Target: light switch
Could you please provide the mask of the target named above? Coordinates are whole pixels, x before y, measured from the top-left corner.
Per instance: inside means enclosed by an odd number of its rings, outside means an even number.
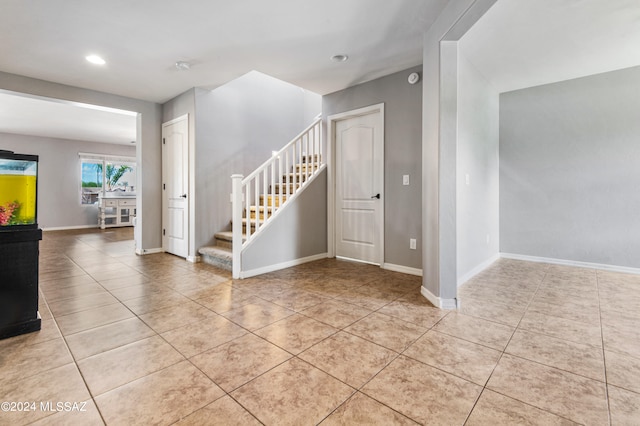
[[[410,184],[410,176],[408,175],[403,175],[403,185],[406,186]]]

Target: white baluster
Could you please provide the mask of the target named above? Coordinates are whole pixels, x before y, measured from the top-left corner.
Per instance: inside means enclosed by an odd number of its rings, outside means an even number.
[[[232,275],[234,279],[239,279],[241,271],[242,234],[242,182],[243,176],[239,174],[235,174],[231,176],[232,182]]]
[[[245,197],[246,197],[244,209],[244,219],[246,219],[246,238],[248,242],[251,236],[250,217],[251,192],[251,184],[252,178],[246,182],[245,191]]]

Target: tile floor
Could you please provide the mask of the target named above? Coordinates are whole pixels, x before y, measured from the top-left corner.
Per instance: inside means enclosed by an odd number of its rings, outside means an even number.
[[[46,232],[42,241],[40,270],[42,331],[0,341],[0,401],[36,402],[35,410],[27,412],[0,412],[0,424],[129,425],[173,424],[198,425],[359,425],[390,424],[487,425],[543,424],[640,425],[640,276],[507,260],[501,260],[460,288],[461,307],[458,312],[435,309],[419,293],[420,279],[371,266],[327,259],[243,281],[232,281],[228,273],[203,264],[191,264],[167,254],[134,256],[130,228],[102,231]],[[57,411],[57,402],[80,403],[69,411]]]

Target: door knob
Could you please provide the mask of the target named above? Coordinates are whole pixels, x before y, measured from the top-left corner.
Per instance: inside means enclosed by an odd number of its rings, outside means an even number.
[[[182,198],[186,198],[185,199],[187,198],[187,194],[183,194],[179,196]]]
[[[381,198],[379,193],[377,194],[376,195],[371,197],[372,199],[374,198],[379,199]]]

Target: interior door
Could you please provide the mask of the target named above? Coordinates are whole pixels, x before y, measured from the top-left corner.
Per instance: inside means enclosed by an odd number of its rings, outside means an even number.
[[[336,181],[336,235],[335,240],[336,256],[377,264],[382,264],[383,258],[384,206],[383,202],[384,172],[384,156],[382,115],[379,110],[371,113],[341,120],[335,123]]]
[[[186,116],[163,124],[162,136],[163,140],[162,150],[163,162],[163,247],[164,251],[186,258],[188,254],[189,219],[188,186],[188,117]]]

